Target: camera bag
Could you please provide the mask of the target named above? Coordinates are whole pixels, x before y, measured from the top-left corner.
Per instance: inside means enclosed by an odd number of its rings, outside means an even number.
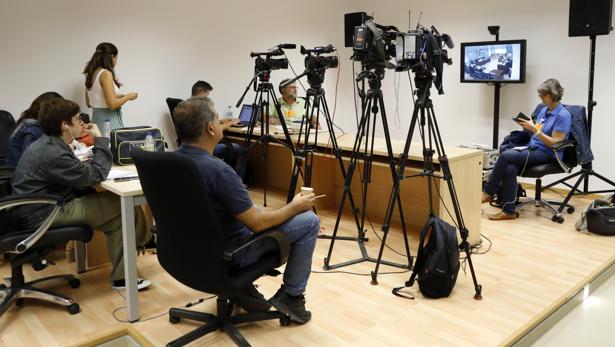
[[[112,130],[110,135],[111,145],[111,150],[114,163],[120,165],[129,165],[134,164],[130,153],[136,149],[143,149],[145,145],[145,140],[148,133],[152,135],[156,152],[161,152],[165,150],[165,143],[160,130],[159,129],[147,126],[139,126],[135,127],[120,128]]]

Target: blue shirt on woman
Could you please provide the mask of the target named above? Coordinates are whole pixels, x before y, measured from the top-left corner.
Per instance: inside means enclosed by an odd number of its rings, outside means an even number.
[[[565,133],[566,135],[564,140],[567,140],[569,136],[571,125],[571,115],[562,104],[558,104],[553,111],[549,111],[546,106],[540,111],[536,117],[535,122],[537,126],[540,126],[540,129],[545,135],[552,136],[553,131]],[[545,144],[537,135],[533,135],[530,140],[529,147],[538,150],[553,154],[552,149]],[[563,155],[563,150],[558,151],[558,155],[561,159]]]

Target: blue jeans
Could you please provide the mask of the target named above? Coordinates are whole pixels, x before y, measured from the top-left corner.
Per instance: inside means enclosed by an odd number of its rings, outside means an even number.
[[[245,184],[248,156],[248,152],[243,145],[237,143],[231,142],[231,145],[234,152],[236,161],[235,160],[234,168],[235,172],[241,177]],[[223,160],[228,150],[228,146],[224,143],[220,143],[215,146],[214,153],[215,156]]]
[[[307,211],[293,217],[282,224],[273,228],[285,234],[289,241],[291,247],[283,278],[285,292],[292,296],[297,296],[304,293],[311,272],[312,258],[320,226],[319,218],[311,211]],[[262,255],[278,249],[276,242],[267,242],[259,247],[248,248],[240,257],[239,262],[232,264],[241,268],[249,265],[257,261]],[[252,236],[253,234],[249,229],[245,228],[245,238]]]
[[[517,175],[521,174],[525,168],[556,161],[555,155],[539,150],[527,150],[519,151],[514,149],[510,149],[503,152],[498,159],[493,170],[489,180],[485,185],[483,189],[485,193],[492,195],[496,194],[501,183],[502,186],[502,208],[505,213],[511,214],[515,213],[515,204],[517,188]]]

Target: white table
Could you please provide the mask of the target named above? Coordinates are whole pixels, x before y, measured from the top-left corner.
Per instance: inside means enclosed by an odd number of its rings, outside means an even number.
[[[116,182],[112,180],[103,181],[100,185],[102,188],[119,196],[121,200],[121,206],[123,241],[124,262],[125,272],[126,293],[127,309],[127,319],[131,322],[139,320],[139,307],[137,283],[137,270],[136,261],[137,257],[135,233],[135,219],[134,210],[135,206],[141,205],[146,203],[139,179],[122,182]],[[136,172],[136,167],[132,166],[116,167],[122,170]]]

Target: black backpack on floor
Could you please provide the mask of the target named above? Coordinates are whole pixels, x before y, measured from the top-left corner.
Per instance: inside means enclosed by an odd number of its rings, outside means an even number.
[[[413,272],[408,282],[406,282],[405,287],[412,287],[416,278],[418,282],[420,291],[425,297],[432,298],[437,298],[448,297],[452,291],[455,285],[460,266],[459,257],[459,245],[457,241],[457,237],[456,228],[436,217],[431,217],[426,226],[421,230],[420,237],[419,246]],[[403,287],[393,289],[393,294],[404,297],[398,293]],[[426,244],[426,239],[429,232],[429,238]]]

